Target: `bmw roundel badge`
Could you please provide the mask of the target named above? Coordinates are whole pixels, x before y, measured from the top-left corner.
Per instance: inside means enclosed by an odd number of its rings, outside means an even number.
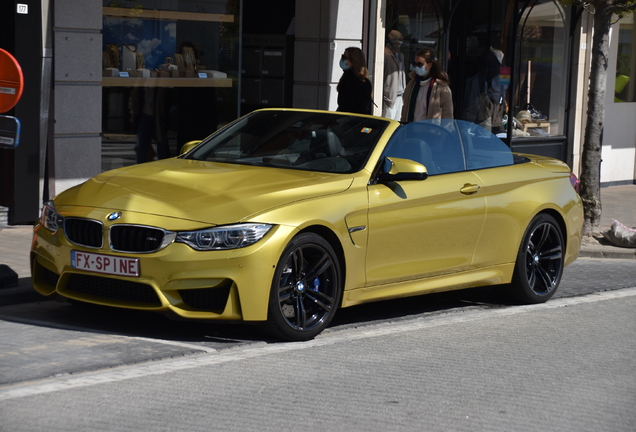
[[[120,218],[122,214],[121,212],[115,212],[108,215],[107,218],[110,221],[114,221]]]

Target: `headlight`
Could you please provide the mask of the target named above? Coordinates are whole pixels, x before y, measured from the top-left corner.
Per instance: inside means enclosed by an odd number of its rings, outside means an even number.
[[[272,225],[264,224],[247,224],[240,224],[217,227],[202,230],[187,232],[181,232],[177,233],[176,242],[184,243],[196,250],[202,251],[234,249],[245,247],[253,244],[259,241],[272,227]]]
[[[44,203],[42,211],[41,220],[41,224],[47,229],[53,232],[55,232],[63,226],[64,220],[63,216],[57,213],[53,201],[49,201]]]

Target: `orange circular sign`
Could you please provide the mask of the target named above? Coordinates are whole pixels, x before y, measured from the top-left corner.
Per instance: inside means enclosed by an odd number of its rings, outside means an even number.
[[[6,112],[13,108],[17,103],[22,95],[24,84],[23,74],[20,66],[16,59],[8,52],[0,48],[0,113]]]

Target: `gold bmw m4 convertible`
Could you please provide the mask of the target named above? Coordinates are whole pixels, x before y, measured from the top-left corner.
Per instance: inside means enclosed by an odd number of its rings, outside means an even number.
[[[475,124],[454,120],[434,120],[405,124],[378,117],[310,110],[270,109],[251,112],[199,142],[188,143],[179,157],[108,171],[62,193],[44,205],[41,219],[35,226],[31,256],[32,278],[35,289],[44,296],[58,295],[78,301],[131,309],[165,312],[189,319],[259,322],[276,338],[294,341],[312,339],[328,326],[337,309],[372,301],[487,285],[499,285],[522,303],[546,302],[556,291],[565,267],[578,257],[583,216],[576,179],[566,164],[552,158],[512,153],[500,139]]]

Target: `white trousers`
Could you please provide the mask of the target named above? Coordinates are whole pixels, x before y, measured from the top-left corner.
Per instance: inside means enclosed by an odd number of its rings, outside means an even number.
[[[395,103],[392,109],[385,105],[383,111],[383,117],[395,120],[400,121],[401,117],[402,110],[403,104],[403,100],[402,96],[398,96]]]

